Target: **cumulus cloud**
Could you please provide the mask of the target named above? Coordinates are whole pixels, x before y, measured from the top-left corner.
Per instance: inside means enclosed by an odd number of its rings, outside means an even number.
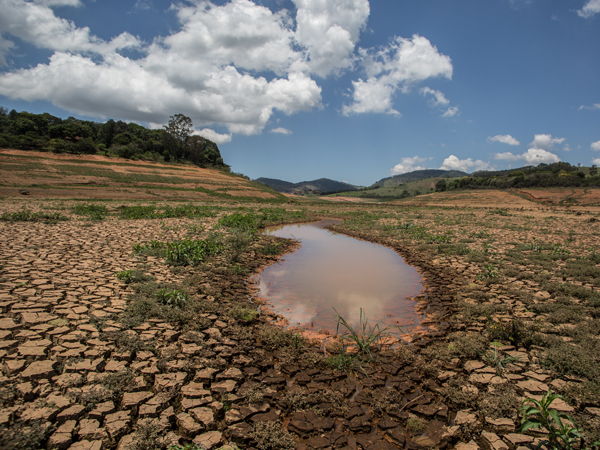
[[[51,0],[32,2],[21,0],[0,0],[3,11],[0,21],[0,30],[3,36],[10,35],[55,51],[48,63],[25,69],[8,71],[0,75],[0,94],[29,101],[46,100],[68,111],[100,118],[113,117],[138,122],[165,123],[172,113],[182,113],[190,117],[199,129],[216,124],[226,126],[230,133],[253,134],[261,132],[275,111],[291,114],[321,106],[321,89],[310,76],[311,49],[302,47],[296,39],[289,12],[282,10],[275,13],[248,0],[234,0],[221,6],[206,2],[174,6],[180,26],[172,33],[140,48],[143,56],[135,59],[121,55],[117,50],[142,44],[126,32],[107,42],[93,36],[88,28],[77,28],[74,23],[57,17],[51,7],[59,4],[76,6],[78,2],[66,0]],[[333,16],[339,10],[344,13],[347,1],[337,9],[332,6],[328,9]],[[0,48],[9,49],[11,45],[5,39]],[[355,37],[358,32],[354,27],[349,33]],[[309,9],[313,6],[310,2],[300,8]],[[228,139],[225,134],[215,140]]]
[[[390,171],[391,175],[396,175],[413,171],[418,170],[423,170],[427,168],[418,164],[426,162],[429,158],[424,158],[415,156],[413,157],[406,157],[402,158],[401,162],[393,167]]]
[[[600,151],[600,139],[599,141],[593,142],[590,147],[591,147],[592,150],[596,151]]]
[[[141,43],[137,38],[126,32],[120,34],[108,42],[93,35],[88,27],[79,28],[71,21],[57,17],[51,7],[62,6],[82,6],[79,0],[40,0],[32,2],[21,0],[0,0],[0,6],[3,12],[0,18],[0,36],[11,35],[40,48],[58,51],[93,53],[104,55],[120,49],[140,47]],[[14,47],[14,43],[5,37],[0,37],[0,62],[5,63],[6,53],[10,48]]]
[[[489,142],[498,142],[514,146],[519,145],[520,145],[520,142],[509,134],[505,135],[498,135],[491,137],[491,136],[487,138],[488,143]]]
[[[591,160],[592,164],[599,165],[600,165],[600,158],[595,158]]]
[[[596,103],[597,104],[587,105],[583,105],[578,108],[578,110],[582,110],[586,109],[589,110],[593,110],[600,109],[600,103]]]
[[[349,105],[344,105],[343,110],[344,115],[371,112],[400,115],[393,107],[392,97],[399,90],[406,92],[410,90],[412,84],[431,78],[444,77],[451,79],[453,70],[450,57],[440,53],[427,38],[415,34],[411,38],[396,37],[389,46],[377,51],[372,51],[361,49],[360,53],[367,78],[352,82],[353,86],[353,102]]]
[[[533,141],[528,145],[534,149],[548,149],[548,150],[553,148],[554,144],[560,144],[564,142],[566,138],[554,138],[549,134],[536,134]]]
[[[494,157],[495,159],[500,160],[510,161],[523,160],[532,165],[536,165],[541,163],[545,163],[547,164],[561,161],[559,157],[556,155],[543,149],[531,148],[527,150],[527,151],[520,155],[516,155],[510,152],[500,153],[496,153]]]
[[[209,128],[203,128],[205,129],[194,131],[193,134],[198,135],[205,138],[210,140],[218,144],[221,144],[230,142],[232,138],[231,134],[221,134]]]
[[[473,160],[472,158],[468,158],[463,160],[454,155],[451,155],[445,159],[439,169],[446,170],[457,170],[466,172],[470,170],[474,171],[483,170],[487,170],[491,168],[489,164],[481,160]]]
[[[296,20],[297,26],[295,34],[295,40],[308,50],[308,59],[307,63],[311,72],[319,76],[324,77],[332,73],[338,73],[342,69],[349,68],[352,64],[355,45],[359,39],[360,33],[366,25],[370,11],[369,0],[293,0],[297,8]]]
[[[600,12],[600,0],[588,0],[581,10],[578,10],[577,12],[579,16],[585,18],[589,18]]]
[[[269,132],[271,133],[282,134],[287,135],[292,134],[292,131],[282,127],[278,127],[278,128],[271,129]]]

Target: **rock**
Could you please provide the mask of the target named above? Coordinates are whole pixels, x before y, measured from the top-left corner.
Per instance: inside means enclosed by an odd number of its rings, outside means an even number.
[[[78,420],[82,416],[86,409],[81,405],[76,404],[68,408],[62,412],[57,416],[57,421],[60,423],[64,422],[68,420]]]
[[[115,413],[115,407],[112,401],[102,403],[99,404],[89,413],[88,418],[93,419],[102,420],[105,415]]]
[[[198,422],[204,425],[206,429],[211,429],[215,425],[214,414],[212,408],[200,407],[199,408],[195,408],[188,411],[189,414]]]
[[[103,446],[103,442],[99,440],[94,441],[90,441],[84,440],[71,445],[68,450],[102,450]]]
[[[54,449],[63,450],[67,449],[72,443],[72,437],[71,433],[62,433],[57,431],[51,435],[47,442],[48,448]]]
[[[181,388],[181,392],[184,397],[193,398],[200,398],[210,396],[210,391],[204,389],[203,384],[194,382],[192,382],[185,386]]]
[[[81,439],[88,440],[102,440],[107,438],[107,433],[105,429],[100,427],[99,421],[92,419],[82,419],[79,423],[79,429],[78,434]]]
[[[509,450],[509,448],[496,434],[485,431],[483,431],[481,435],[486,448],[489,450]]]
[[[30,364],[20,375],[25,380],[34,380],[42,378],[48,379],[55,375],[54,369],[56,362],[49,360],[42,361],[36,361]]]
[[[498,419],[486,419],[487,424],[491,426],[491,427],[494,432],[502,435],[514,432],[515,430],[515,425],[513,419],[503,418]]]
[[[207,450],[210,450],[214,448],[219,445],[222,439],[222,433],[218,431],[209,431],[211,432],[204,433],[197,436],[193,439],[193,443],[197,445],[202,446]]]
[[[477,423],[477,419],[476,415],[470,412],[472,410],[462,410],[457,412],[456,416],[454,421],[455,425],[471,425]]]
[[[176,416],[177,418],[177,423],[179,427],[180,432],[185,436],[191,438],[199,433],[203,428],[203,426],[196,422],[189,414],[185,413],[181,413]]]
[[[121,411],[106,415],[104,422],[104,425],[112,441],[116,442],[122,438],[126,434],[127,434],[130,422],[130,417],[128,411]]]
[[[216,377],[217,382],[218,381],[223,380],[233,380],[240,381],[244,379],[244,376],[240,369],[234,368],[230,368],[223,372],[218,374]]]
[[[511,433],[504,436],[504,440],[508,443],[509,447],[514,448],[518,447],[522,444],[526,445],[534,441],[533,437],[521,434]]]
[[[465,363],[464,368],[467,372],[471,372],[478,369],[485,367],[485,364],[482,362],[474,360],[470,360]]]
[[[476,443],[476,442],[472,440],[467,443],[461,442],[454,446],[455,450],[479,450],[480,448]]]
[[[472,373],[469,378],[468,381],[477,384],[485,385],[489,384],[494,377],[495,375],[492,373]]]
[[[232,380],[226,380],[221,382],[213,383],[211,385],[211,391],[216,392],[225,392],[229,393],[233,392],[236,386],[236,381]]]
[[[144,391],[142,392],[127,393],[123,394],[122,407],[125,409],[130,409],[136,407],[140,405],[152,397],[154,395],[150,392]]]
[[[521,381],[517,382],[517,386],[522,389],[531,393],[536,394],[542,394],[546,393],[549,389],[547,385],[533,379],[527,379],[529,380]],[[554,408],[554,403],[553,406]]]

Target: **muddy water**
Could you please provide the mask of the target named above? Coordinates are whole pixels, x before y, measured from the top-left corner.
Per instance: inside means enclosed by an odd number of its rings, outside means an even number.
[[[288,319],[290,324],[309,329],[320,329],[335,332],[337,322],[334,309],[349,322],[358,324],[361,307],[370,320],[380,320],[389,325],[400,325],[404,331],[414,330],[423,317],[415,311],[415,301],[406,297],[413,297],[421,293],[423,286],[417,269],[406,264],[400,255],[389,248],[328,231],[323,227],[340,221],[329,219],[317,223],[301,224],[269,228],[266,233],[281,237],[301,240],[301,247],[293,253],[286,255],[282,261],[267,267],[253,278],[260,289],[259,296],[268,300],[275,312]]]

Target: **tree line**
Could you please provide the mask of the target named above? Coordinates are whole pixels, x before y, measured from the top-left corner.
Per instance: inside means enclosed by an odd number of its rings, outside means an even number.
[[[30,113],[25,111],[19,112],[0,107],[0,148],[10,148],[26,150],[51,151],[55,153],[86,154],[99,154],[107,156],[116,156],[128,159],[162,162],[190,162],[201,167],[208,167],[228,170],[229,166],[224,163],[216,143],[196,135],[192,135],[193,128],[192,119],[182,114],[171,116],[168,124],[161,129],[150,129],[135,123],[128,123],[111,119],[102,123],[78,119],[73,117],[63,119],[47,113],[39,114]]]
[[[558,162],[550,164],[542,163],[536,166],[527,167],[499,172],[476,172],[470,176],[450,181],[443,179],[437,182],[435,187],[437,192],[459,189],[497,189],[520,188],[551,187],[577,187],[600,186],[600,178],[596,164],[588,168],[588,175],[578,167],[565,162]]]

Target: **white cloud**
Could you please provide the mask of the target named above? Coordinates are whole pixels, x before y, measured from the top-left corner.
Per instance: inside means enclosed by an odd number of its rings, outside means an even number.
[[[527,150],[527,151],[520,155],[516,155],[510,152],[500,153],[495,154],[494,158],[498,160],[514,161],[519,160],[523,160],[532,165],[536,165],[542,163],[547,163],[547,164],[561,161],[559,157],[556,155],[543,149],[531,148]]]
[[[297,8],[296,20],[297,26],[295,38],[298,43],[308,50],[308,59],[307,63],[311,72],[319,76],[324,77],[332,73],[338,73],[342,69],[351,67],[353,60],[352,56],[361,31],[366,25],[370,11],[369,0],[293,0]]]
[[[348,115],[354,113],[374,112],[378,113],[399,114],[393,107],[392,97],[397,91],[408,92],[412,84],[434,77],[445,77],[451,80],[453,68],[449,57],[440,53],[436,47],[431,44],[427,38],[414,34],[412,38],[396,37],[390,45],[376,52],[361,49],[362,62],[367,76],[366,81],[362,79],[353,82],[353,104],[343,106],[343,114]],[[375,95],[378,99],[374,101],[370,95]]]
[[[450,107],[440,116],[445,117],[452,117],[456,115],[459,112],[458,107]]]
[[[421,94],[426,97],[429,95],[433,97],[429,101],[430,105],[434,107],[449,105],[449,101],[442,92],[432,89],[428,87],[423,87],[420,91]]]
[[[221,144],[230,142],[232,138],[232,134],[221,134],[209,128],[203,128],[205,129],[194,131],[192,134],[200,136],[210,140],[218,144]]]
[[[554,138],[549,134],[536,134],[533,141],[529,145],[534,149],[551,149],[556,144],[560,144],[564,142],[566,138]]]
[[[581,10],[578,10],[577,12],[579,16],[585,18],[589,18],[593,16],[597,13],[600,13],[600,0],[588,0]]]
[[[393,167],[390,171],[391,175],[396,175],[404,173],[411,172],[417,170],[423,170],[427,168],[418,164],[426,162],[429,158],[424,158],[416,156],[413,157],[406,157],[402,158],[401,162]]]
[[[21,0],[0,0],[0,7],[2,11],[0,18],[0,35],[10,34],[37,47],[58,51],[62,51],[107,54],[119,49],[140,47],[141,43],[137,38],[126,32],[122,33],[108,42],[91,34],[88,27],[79,28],[71,21],[57,17],[51,7],[56,6],[81,6],[80,0],[40,0],[32,2]],[[0,37],[0,62],[5,63],[6,51],[15,45],[7,39]]]
[[[279,127],[277,128],[272,129],[268,132],[273,133],[275,133],[287,135],[292,134],[292,131],[282,127]]]
[[[520,145],[520,142],[509,134],[505,135],[497,135],[492,137],[488,137],[487,140],[489,142],[498,142],[514,146],[519,145]]]
[[[592,150],[596,151],[600,151],[600,139],[599,141],[593,142],[590,147],[591,147]]]
[[[474,160],[469,158],[462,160],[454,155],[451,155],[445,159],[439,169],[446,170],[457,170],[465,172],[469,170],[475,171],[482,170],[487,170],[491,168],[489,164],[481,160]]]
[[[579,110],[588,109],[586,110],[591,110],[600,109],[600,103],[596,103],[589,106],[585,105],[580,106],[578,109]]]
[[[596,158],[591,160],[592,164],[599,165],[600,165],[600,158]]]
[[[45,5],[17,0],[0,0],[3,11],[0,21],[0,31],[56,51],[47,64],[0,74],[0,94],[29,101],[46,100],[71,112],[99,118],[113,117],[138,122],[166,123],[170,114],[184,113],[200,128],[216,124],[226,126],[230,133],[253,134],[260,133],[276,110],[289,114],[299,111],[307,111],[321,105],[321,89],[311,77],[306,64],[311,50],[301,49],[296,41],[288,12],[284,10],[275,13],[248,0],[234,0],[219,7],[207,2],[175,7],[181,28],[140,49],[145,55],[137,59],[122,56],[115,50],[138,43],[123,33],[109,42],[98,39],[86,28],[77,28],[73,23],[55,16],[54,11]],[[16,26],[32,22],[36,27]]]

